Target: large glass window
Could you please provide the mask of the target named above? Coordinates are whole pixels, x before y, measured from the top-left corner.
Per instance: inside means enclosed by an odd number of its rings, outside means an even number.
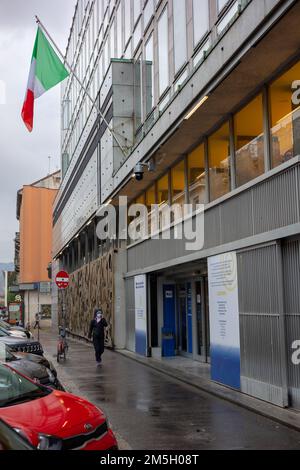
[[[166,6],[164,11],[160,17],[158,23],[158,37],[159,59],[159,94],[161,95],[166,89],[169,85],[169,52],[168,29],[168,11]]]
[[[134,65],[134,106],[135,130],[136,130],[140,127],[141,123],[142,105],[141,83],[141,75],[142,68],[141,64],[142,64],[141,56],[140,56]]]
[[[144,30],[146,29],[154,13],[154,4],[153,0],[148,0],[145,6],[144,13]]]
[[[153,35],[152,33],[146,44],[145,49],[145,53],[146,65],[145,69],[146,87],[146,117],[152,111],[154,104],[154,76],[153,53],[154,55],[153,48]]]
[[[122,27],[122,2],[119,3],[121,4],[119,4],[116,17],[117,21],[117,57],[119,58],[122,56],[123,48]]]
[[[138,19],[141,12],[141,0],[133,0],[134,21],[134,25],[136,23],[137,19]]]
[[[193,19],[194,41],[195,47],[200,41],[205,34],[209,29],[209,0],[193,0]]]
[[[230,0],[218,0],[218,12],[220,12],[228,2]]]
[[[210,137],[208,142],[209,146],[209,168],[210,190],[210,200],[212,201],[222,196],[230,191],[230,136],[229,123],[226,123]]]
[[[271,122],[271,136],[272,166],[276,167],[281,164],[300,154],[300,106],[299,91],[295,90],[296,82],[300,80],[300,62],[274,82],[270,87],[270,100]]]
[[[160,227],[161,229],[167,226],[170,222],[167,211],[169,203],[169,174],[167,174],[164,176],[158,181],[157,186],[157,194],[160,213],[159,221]]]
[[[174,54],[175,70],[175,74],[183,65],[187,59],[187,42],[186,19],[186,0],[173,0],[173,7],[174,29]]]
[[[177,164],[174,168],[173,167],[171,173],[172,189],[172,204],[178,204],[182,206],[185,204],[185,163],[183,159],[182,161]]]
[[[205,146],[203,143],[188,155],[188,174],[189,196],[189,202],[193,205],[193,209],[195,212],[197,204],[204,204],[206,201],[206,192],[205,157]]]
[[[157,203],[156,198],[156,186],[155,184],[149,188],[146,192],[146,204],[148,212],[149,227],[148,228],[149,233],[151,233],[151,224],[153,227],[153,231],[154,233],[158,229],[157,224],[155,220],[155,211],[153,212],[151,207]]]
[[[130,0],[125,0],[124,5],[124,23],[125,43],[125,47],[129,39],[131,32],[131,4]]]
[[[263,114],[263,104],[262,95],[260,94],[238,113],[234,117],[235,140],[236,158],[236,181],[238,187],[257,177],[264,172],[264,137]]]

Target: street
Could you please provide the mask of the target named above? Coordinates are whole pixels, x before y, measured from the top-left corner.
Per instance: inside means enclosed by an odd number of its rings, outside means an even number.
[[[164,375],[117,353],[106,350],[101,368],[96,366],[92,347],[82,342],[69,341],[70,347],[67,362],[59,364],[57,368],[61,380],[69,390],[86,398],[104,410],[118,438],[121,449],[148,450],[199,450],[228,449],[235,450],[258,449],[300,449],[300,433],[223,400],[216,398]],[[41,340],[48,355],[54,361],[57,337],[48,331],[41,330]]]

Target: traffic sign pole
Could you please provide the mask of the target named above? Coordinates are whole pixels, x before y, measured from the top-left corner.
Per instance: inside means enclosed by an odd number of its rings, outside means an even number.
[[[55,281],[58,288],[58,289],[62,291],[62,312],[63,328],[65,328],[65,290],[68,288],[70,280],[69,275],[68,273],[64,271],[60,271],[56,276]]]

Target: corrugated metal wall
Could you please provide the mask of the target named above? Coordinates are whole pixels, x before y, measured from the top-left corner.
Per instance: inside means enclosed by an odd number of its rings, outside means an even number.
[[[290,241],[283,245],[283,260],[284,282],[285,305],[287,334],[288,358],[288,376],[290,403],[292,407],[300,409],[300,365],[294,365],[292,361],[292,356],[293,352],[292,347],[293,342],[300,339],[300,240],[293,240],[295,241]]]
[[[126,284],[125,288],[126,292],[126,348],[131,351],[135,352],[135,308],[134,285],[134,278],[130,278],[125,280]]]
[[[269,402],[283,406],[282,374],[279,315],[278,308],[278,290],[276,245],[270,245],[238,254],[238,271],[239,293],[241,348],[241,383],[243,392]]]

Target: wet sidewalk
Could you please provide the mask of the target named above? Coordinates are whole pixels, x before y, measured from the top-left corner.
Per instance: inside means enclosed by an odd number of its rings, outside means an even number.
[[[122,449],[167,450],[246,449],[300,449],[300,432],[296,431],[235,404],[231,403],[175,378],[137,361],[127,355],[106,351],[103,358],[103,364],[100,368],[95,365],[92,346],[83,342],[70,340],[69,356],[66,363],[58,364],[58,372],[62,381],[71,392],[83,396],[104,410],[116,434]],[[41,330],[41,341],[48,355],[54,362],[57,340],[57,336],[49,331]]]

